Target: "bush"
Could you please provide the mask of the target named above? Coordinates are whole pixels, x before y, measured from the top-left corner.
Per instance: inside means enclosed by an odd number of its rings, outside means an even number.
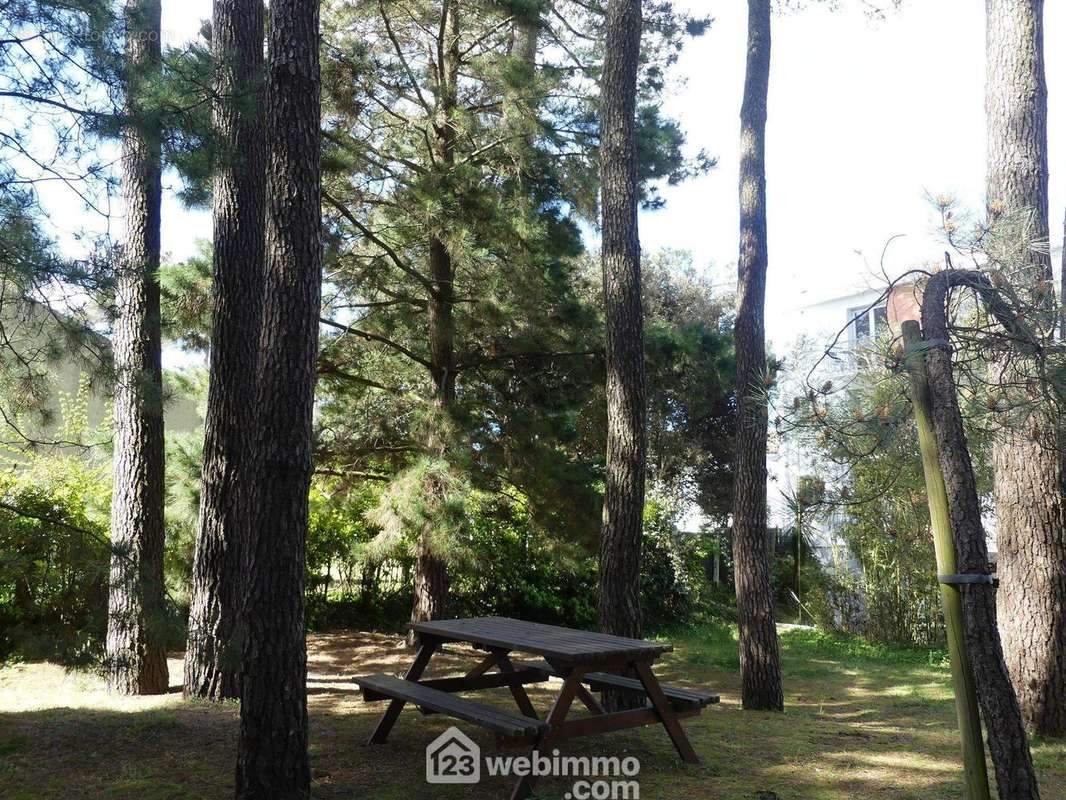
[[[78,457],[31,457],[29,463],[14,464],[9,472],[0,474],[0,658],[51,659],[66,663],[86,663],[100,656],[106,629],[107,587],[109,567],[108,512],[110,484],[105,470],[89,466]]]

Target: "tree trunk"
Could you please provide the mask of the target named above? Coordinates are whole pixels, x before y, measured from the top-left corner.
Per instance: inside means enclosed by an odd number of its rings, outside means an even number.
[[[273,0],[270,16],[266,127],[269,150],[267,178],[265,268],[256,411],[260,430],[255,456],[254,513],[248,565],[249,580],[243,614],[246,631],[241,686],[241,718],[235,795],[242,800],[308,797],[310,780],[307,721],[305,614],[305,566],[309,487],[312,471],[311,439],[321,294],[319,8],[314,0]]]
[[[414,603],[411,618],[412,622],[433,620],[443,618],[449,582],[447,570],[444,561],[436,557],[426,547],[420,547],[414,578]],[[417,637],[412,636],[411,644],[417,643]]]
[[[1035,800],[1039,794],[1021,711],[1008,672],[996,623],[996,602],[991,584],[961,585],[966,644],[995,770],[1000,800]],[[933,421],[944,481],[948,496],[951,525],[954,535],[958,568],[961,574],[987,574],[989,566],[986,540],[975,482],[952,373],[950,350],[944,346],[926,350],[929,389],[933,408]],[[976,274],[959,271],[947,271],[936,275],[927,283],[922,303],[922,330],[926,342],[947,342],[946,307],[949,288]]]
[[[240,645],[237,626],[242,590],[244,555],[251,520],[250,463],[256,429],[255,394],[262,286],[264,236],[265,154],[261,106],[264,12],[262,0],[215,0],[211,41],[215,63],[215,90],[214,125],[220,151],[214,179],[214,297],[209,390],[205,428],[198,534],[195,551],[184,686],[185,696],[216,700],[239,697]]]
[[[1054,413],[1024,391],[1018,401],[1033,408],[1025,422],[1007,422],[993,446],[994,488],[997,515],[998,567],[1001,584],[998,600],[1004,651],[1028,730],[1036,735],[1066,736],[1066,471],[1063,459],[1065,451]],[[1030,213],[1034,241],[1048,240],[1047,92],[1044,72],[1042,0],[987,0],[987,193],[991,217]],[[1029,249],[1029,263],[1016,271],[1023,294],[1032,295],[1053,278],[1049,254]],[[995,368],[995,383],[1016,385],[1027,371],[1014,354]]]
[[[109,689],[126,694],[164,693],[169,685],[163,632],[164,598],[164,460],[160,298],[159,284],[161,180],[160,131],[151,110],[143,110],[140,97],[144,83],[153,80],[161,67],[159,0],[129,0],[125,7],[125,113],[130,121],[122,131],[122,176],[126,205],[126,234],[116,279],[116,317],[113,342],[115,371],[113,485],[111,520],[112,553],[105,667]]]
[[[435,232],[430,236],[429,269],[433,290],[428,307],[429,348],[436,418],[430,422],[426,448],[432,456],[446,458],[450,435],[449,417],[456,397],[454,354],[454,267],[451,254],[440,233]],[[446,0],[442,6],[441,39],[438,44],[443,57],[433,124],[436,157],[442,169],[449,170],[454,164],[455,136],[454,115],[456,111],[460,60],[458,0]],[[420,622],[442,618],[449,583],[446,565],[438,553],[432,553],[423,534],[418,540],[414,576],[414,600],[410,621]],[[407,640],[409,646],[418,646],[418,636],[410,631]]]
[[[733,517],[734,535],[734,567],[740,637],[740,660],[742,676],[742,704],[745,709],[782,710],[783,702],[770,572],[767,524],[767,402],[764,316],[767,252],[765,177],[765,132],[770,61],[770,0],[749,0],[747,67],[741,117],[740,212],[740,247],[735,335],[737,422]]]
[[[641,637],[640,576],[646,461],[646,398],[643,341],[643,325],[635,133],[636,89],[642,30],[641,0],[610,0],[607,6],[605,56],[601,86],[602,267],[604,288],[607,426],[606,479],[600,546],[598,615],[600,627],[606,633],[637,638]],[[636,697],[616,692],[604,692],[604,704],[609,710],[635,705]]]

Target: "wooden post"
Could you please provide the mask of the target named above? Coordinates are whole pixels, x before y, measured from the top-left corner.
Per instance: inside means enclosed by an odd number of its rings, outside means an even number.
[[[940,466],[938,447],[932,423],[932,412],[920,326],[917,321],[909,320],[902,323],[906,367],[910,377],[911,398],[915,416],[927,494],[938,575],[953,575],[957,573],[955,546],[950,522],[947,492]],[[961,595],[958,586],[940,583],[940,590],[945,619],[957,715],[962,743],[966,800],[991,800],[976,691],[967,656]]]

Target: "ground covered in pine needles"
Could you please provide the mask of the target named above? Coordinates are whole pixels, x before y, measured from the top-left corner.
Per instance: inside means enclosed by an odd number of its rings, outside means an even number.
[[[788,630],[782,635],[787,711],[784,715],[741,711],[736,644],[728,628],[711,627],[670,637],[676,648],[657,668],[662,679],[720,692],[723,702],[684,722],[702,765],[681,766],[661,726],[572,741],[563,747],[564,755],[631,755],[640,759],[640,797],[649,800],[731,800],[778,797],[782,800],[850,800],[854,798],[960,798],[960,765],[949,676],[941,654],[875,648],[861,642],[803,630]],[[182,700],[177,686],[166,696],[124,699],[107,695],[98,676],[46,664],[19,664],[0,667],[0,797],[16,800],[43,798],[136,798],[140,800],[177,800],[231,797],[238,714],[235,703],[219,706]],[[477,787],[431,787],[424,782],[425,746],[451,723],[446,718],[405,711],[385,747],[363,745],[383,706],[363,703],[348,678],[370,672],[401,673],[411,658],[394,635],[343,632],[311,636],[309,693],[314,798],[397,800],[507,797],[512,781],[488,777]],[[1044,800],[1066,800],[1066,741],[1034,743]],[[473,653],[453,647],[430,674],[458,671],[472,663]],[[567,780],[542,781],[538,798],[561,798],[571,787]],[[557,686],[529,687],[534,702],[543,712]],[[513,708],[506,689],[478,693],[479,697]],[[493,737],[460,722],[489,753],[494,752]],[[180,653],[170,663],[171,683],[180,682]]]

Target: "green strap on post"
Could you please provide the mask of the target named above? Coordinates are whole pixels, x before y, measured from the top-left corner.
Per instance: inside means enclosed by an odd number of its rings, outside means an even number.
[[[914,409],[931,521],[941,598],[944,611],[957,715],[962,743],[966,800],[991,800],[977,697],[966,649],[962,604],[958,579],[958,571],[946,489],[939,461],[939,451],[932,423],[932,410],[924,354],[931,344],[922,341],[919,324],[915,321],[903,321],[902,328],[905,350],[905,364],[910,377],[912,405]],[[973,576],[986,584],[991,576]]]

